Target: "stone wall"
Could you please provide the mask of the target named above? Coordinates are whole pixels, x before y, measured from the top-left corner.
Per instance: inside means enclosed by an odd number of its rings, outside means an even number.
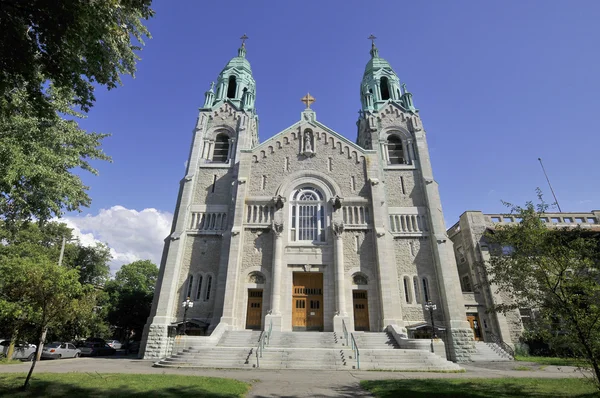
[[[218,205],[227,205],[231,203],[232,199],[232,191],[233,173],[227,168],[202,168],[197,171],[195,191],[193,202],[195,204]],[[214,183],[214,190],[213,187],[213,181]]]
[[[242,271],[250,267],[261,266],[262,268],[270,270],[272,265],[273,257],[273,233],[267,229],[258,229],[256,230],[246,230],[243,232],[244,236],[243,240],[244,244],[242,260]]]
[[[475,343],[474,342],[473,333],[471,329],[451,329],[446,343],[450,345],[451,360],[458,362],[466,362],[470,361],[471,355],[476,353]]]
[[[386,169],[384,172],[386,192],[388,207],[405,207],[424,206],[426,205],[424,195],[421,186],[418,182],[419,174],[418,170],[396,170]],[[404,185],[404,191],[402,188]]]
[[[220,259],[222,240],[221,236],[213,235],[203,235],[201,236],[187,237],[182,260],[177,293],[181,300],[176,300],[174,304],[177,306],[175,313],[177,318],[183,318],[183,309],[179,303],[185,298],[188,285],[188,280],[190,273],[194,278],[191,298],[194,302],[194,307],[188,310],[188,317],[193,318],[207,318],[212,315],[217,286],[218,270]],[[206,286],[208,275],[212,275],[211,292],[208,302],[202,296],[199,301],[196,299],[197,277],[200,273],[204,273],[203,286]]]
[[[328,139],[324,138],[311,126],[315,136],[315,156],[307,157],[300,153],[299,129],[291,130],[266,143],[254,152],[256,160],[252,165],[249,187],[249,195],[264,196],[272,196],[285,178],[292,173],[302,170],[315,170],[323,172],[336,181],[342,192],[337,194],[343,197],[359,196],[367,197],[369,193],[369,188],[366,181],[364,160],[358,154],[349,158],[346,153],[341,153],[338,145],[340,141],[336,138],[332,146],[333,137],[327,133]],[[355,190],[352,185],[352,177],[354,177]]]

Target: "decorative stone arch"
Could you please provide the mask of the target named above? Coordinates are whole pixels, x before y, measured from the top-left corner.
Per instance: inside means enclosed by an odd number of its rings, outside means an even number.
[[[327,202],[333,197],[342,195],[342,191],[338,184],[331,177],[324,173],[313,170],[300,170],[289,175],[281,185],[277,188],[275,196],[279,195],[286,198],[290,197],[293,190],[302,185],[312,185],[321,190],[325,197],[325,201]]]
[[[217,141],[223,141],[219,137],[225,136],[228,141],[227,159],[224,161],[229,161],[232,157],[235,150],[236,132],[232,127],[225,125],[218,125],[208,131],[204,136],[204,144],[202,154],[202,158],[209,160],[213,160],[215,153],[215,148]]]
[[[395,126],[383,130],[380,132],[379,137],[381,155],[386,164],[403,165],[414,165],[415,154],[413,144],[414,139],[411,133],[406,128]],[[401,148],[396,147],[401,146]]]
[[[368,285],[369,283],[369,278],[364,272],[360,271],[353,274],[352,275],[352,285]]]
[[[244,284],[245,288],[263,288],[269,283],[270,271],[260,266],[252,266],[244,270]],[[263,282],[259,283],[251,281],[251,276],[254,275],[261,277]]]
[[[354,276],[360,276],[366,278],[367,282],[367,286],[372,287],[376,285],[372,282],[376,280],[373,274],[368,270],[362,269],[358,267],[353,268],[346,271],[346,277],[350,282],[354,290],[355,286],[361,286],[354,283]]]
[[[262,272],[258,271],[252,271],[247,274],[246,278],[246,282],[258,285],[264,285],[266,281],[265,275]]]

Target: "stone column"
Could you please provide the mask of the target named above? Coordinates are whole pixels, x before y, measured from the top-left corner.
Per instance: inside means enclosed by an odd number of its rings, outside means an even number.
[[[346,316],[346,311],[344,289],[344,269],[343,246],[343,242],[342,235],[344,231],[344,224],[333,222],[332,229],[334,235],[335,245],[334,249],[335,267],[335,272],[336,278],[335,282],[336,294],[336,305],[337,315]]]
[[[271,307],[269,313],[265,319],[265,329],[269,328],[271,321],[274,329],[272,330],[281,331],[282,324],[281,326],[282,317],[280,308],[281,300],[281,282],[283,267],[282,261],[283,249],[283,239],[282,235],[283,231],[283,222],[272,221],[271,227],[274,237],[273,246],[274,244],[272,267],[271,300]]]
[[[349,321],[346,307],[345,294],[345,282],[343,234],[344,230],[344,225],[342,221],[334,221],[332,223],[332,230],[334,238],[334,252],[335,274],[335,286],[336,308],[336,313],[333,320],[334,331],[338,333],[343,333],[343,323],[345,322],[346,328],[351,331],[354,327]]]

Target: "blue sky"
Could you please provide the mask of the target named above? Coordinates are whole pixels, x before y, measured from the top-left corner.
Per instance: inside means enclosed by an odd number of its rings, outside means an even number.
[[[598,153],[599,72],[600,1],[512,1],[492,2],[470,1],[385,2],[345,1],[247,1],[243,2],[167,1],[154,1],[155,17],[147,23],[154,38],[146,42],[135,79],[125,77],[123,86],[111,91],[97,90],[97,103],[81,126],[91,131],[112,133],[103,146],[114,163],[97,163],[100,176],[83,175],[94,203],[82,213],[93,220],[103,210],[118,206],[133,212],[153,208],[158,215],[173,212],[197,114],[209,85],[238,50],[241,34],[248,34],[247,53],[257,84],[256,101],[261,142],[297,121],[304,105],[299,100],[308,90],[317,100],[313,107],[320,121],[354,142],[359,106],[359,86],[369,55],[369,34],[376,34],[380,56],[388,60],[412,94],[427,133],[435,178],[439,183],[446,221],[452,224],[464,210],[481,210],[487,213],[505,211],[501,199],[519,204],[535,199],[535,188],[541,186],[550,202],[551,196],[537,158],[542,157],[563,211],[588,211],[600,208]],[[101,231],[95,237],[104,240]]]

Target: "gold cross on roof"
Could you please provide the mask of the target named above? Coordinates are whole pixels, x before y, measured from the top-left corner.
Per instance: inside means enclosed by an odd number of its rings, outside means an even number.
[[[302,98],[301,101],[302,102],[306,104],[307,109],[310,109],[310,105],[316,101],[315,98],[310,95],[310,93],[306,93],[308,94]]]
[[[374,45],[374,42],[376,38],[376,36],[375,36],[372,34],[367,38],[372,41],[372,45]]]

